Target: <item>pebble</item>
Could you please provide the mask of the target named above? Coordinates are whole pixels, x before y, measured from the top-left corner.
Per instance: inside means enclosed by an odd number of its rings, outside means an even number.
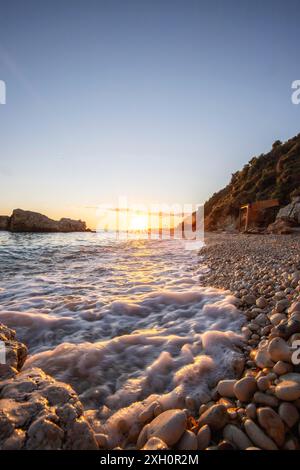
[[[201,406],[200,404],[199,411],[199,416],[201,416],[201,414],[202,414],[210,407],[206,404],[202,404]]]
[[[231,424],[227,424],[229,425],[226,425],[223,431],[223,437],[230,442],[232,442],[236,448],[240,450],[244,450],[252,445],[252,443],[244,432],[236,426]]]
[[[284,450],[296,450],[300,447],[299,446],[295,440],[294,439],[291,439],[287,440],[287,441],[284,446]]]
[[[277,407],[278,405],[278,399],[273,395],[268,394],[258,391],[254,394],[253,398],[253,402],[259,404],[272,407]]]
[[[268,321],[268,318],[266,314],[262,313],[261,313],[255,318],[256,319],[252,321],[256,323],[260,326],[265,326]]]
[[[281,313],[274,313],[270,318],[270,323],[271,321],[272,325],[277,326],[281,321],[286,319],[286,315],[285,315]]]
[[[203,450],[207,448],[208,447],[211,440],[211,431],[209,426],[207,425],[203,425],[199,430],[197,436],[198,449],[201,450]]]
[[[183,434],[178,443],[177,444],[176,448],[179,450],[186,450],[184,451],[193,450],[197,450],[198,444],[197,438],[195,434],[192,432],[188,430],[186,430]]]
[[[260,391],[266,391],[270,386],[270,379],[266,376],[262,376],[264,377],[260,377],[257,381],[257,386]]]
[[[287,373],[292,371],[293,369],[293,368],[292,364],[287,363],[283,361],[277,361],[273,368],[274,372],[278,375],[282,375],[287,374]]]
[[[297,302],[293,302],[288,310],[288,313],[299,312],[300,312],[300,301],[295,301]]]
[[[224,405],[227,410],[227,413],[229,408],[233,408],[235,407],[235,403],[231,400],[228,398],[223,398],[223,397],[219,399],[218,403]]]
[[[257,412],[256,411],[256,407],[254,403],[251,403],[246,406],[246,413],[247,417],[251,419],[255,419],[256,417]]]
[[[143,446],[146,441],[150,439],[150,437],[157,437],[163,441],[169,446],[171,446],[178,442],[184,432],[186,428],[187,420],[186,414],[183,410],[173,409],[164,412],[159,415],[149,424],[144,427],[138,439],[140,446]],[[145,442],[141,443],[144,439],[145,437]],[[144,431],[145,427],[147,431]],[[142,433],[144,432],[144,436]]]
[[[259,408],[257,411],[258,421],[260,425],[274,442],[280,447],[284,444],[285,436],[285,427],[283,422],[279,415],[271,408],[266,407],[264,408]]]
[[[168,450],[168,447],[166,443],[160,439],[156,437],[151,437],[146,443],[142,449],[143,450]]]
[[[284,380],[277,385],[275,389],[275,393],[277,397],[281,400],[286,401],[293,401],[299,398],[300,396],[300,383],[292,380]]]
[[[257,386],[256,381],[254,377],[245,377],[236,382],[234,386],[234,391],[236,398],[242,402],[246,402],[250,400],[257,389]]]
[[[222,451],[227,450],[234,450],[234,446],[228,441],[226,440],[224,440],[220,442],[217,447],[219,451],[220,450]]]
[[[266,348],[260,348],[262,349],[258,349],[255,355],[255,362],[258,368],[263,369],[266,367],[272,367],[274,366],[274,362],[271,359],[268,353]]]
[[[256,299],[254,295],[248,294],[247,294],[242,297],[242,302],[248,305],[254,305],[256,303]]]
[[[290,348],[286,342],[282,338],[278,337],[272,339],[269,343],[268,348],[268,352],[271,358],[274,362],[281,361],[287,362],[289,363],[291,362],[291,358],[292,352]]]
[[[200,427],[206,424],[208,424],[212,430],[219,430],[223,428],[227,422],[228,417],[227,416],[227,411],[225,406],[216,404],[211,407],[201,415],[198,422]]]
[[[286,310],[289,305],[289,301],[286,299],[282,299],[277,302],[275,306],[275,309],[277,313],[281,313],[285,310]]]
[[[262,296],[257,299],[256,298],[256,303],[257,307],[261,308],[262,309],[266,308],[268,304],[268,303],[265,297],[263,296]]]
[[[105,434],[101,433],[95,433],[95,437],[99,448],[106,449],[108,448],[108,443],[107,436]]]
[[[234,409],[228,409],[227,412],[230,420],[235,420],[238,416],[237,410],[236,412]]]
[[[299,413],[297,409],[292,403],[286,402],[282,402],[279,407],[278,413],[281,418],[288,427],[291,428],[299,421]]]
[[[154,416],[154,410],[158,403],[157,401],[154,401],[144,410],[140,413],[139,417],[139,421],[142,423],[145,423],[150,421]]]
[[[235,397],[234,388],[235,385],[237,381],[235,380],[223,380],[218,383],[217,390],[220,396],[225,397],[232,398],[230,397]]]
[[[251,441],[256,445],[262,449],[267,450],[277,450],[277,447],[273,440],[270,439],[251,419],[247,419],[244,424],[246,432]]]
[[[136,444],[138,449],[140,449],[144,446],[148,439],[148,432],[149,424],[146,424],[142,429],[137,439],[137,443]]]
[[[11,435],[3,442],[1,446],[1,450],[8,450],[12,451],[21,450],[23,447],[26,440],[26,432],[20,429],[15,429]]]

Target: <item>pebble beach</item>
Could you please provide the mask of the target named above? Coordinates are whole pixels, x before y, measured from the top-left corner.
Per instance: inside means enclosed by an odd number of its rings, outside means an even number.
[[[201,405],[197,413],[191,414],[189,410],[179,411],[167,411],[152,421],[144,434],[138,438],[144,449],[168,448],[172,443],[168,440],[170,433],[176,441],[174,448],[189,450],[295,450],[299,449],[300,421],[300,368],[297,363],[300,356],[294,346],[300,338],[300,239],[298,235],[282,236],[278,235],[206,234],[206,245],[200,252],[201,260],[205,262],[207,268],[201,279],[201,284],[228,290],[234,295],[239,309],[245,316],[248,322],[240,329],[244,340],[243,352],[244,356],[244,367],[239,377],[221,380],[212,391],[212,399]],[[179,441],[173,430],[177,427],[180,437]],[[170,429],[166,433],[166,421]],[[161,425],[159,431],[152,429]]]
[[[244,353],[245,357],[245,368],[239,379],[220,381],[215,390],[215,401],[200,407],[200,422],[205,422],[206,428],[200,427],[198,434],[198,443],[202,435],[208,436],[205,443],[209,448],[217,449],[225,447],[243,449],[263,449],[267,450],[284,449],[294,450],[299,448],[300,368],[297,364],[297,350],[292,348],[300,338],[300,237],[296,235],[281,236],[241,234],[211,234],[206,237],[206,246],[200,251],[208,269],[202,280],[202,284],[230,290],[237,300],[239,308],[246,315],[247,323],[241,331],[245,339]],[[214,426],[211,421],[217,411],[224,416],[224,425],[221,435],[213,438]]]

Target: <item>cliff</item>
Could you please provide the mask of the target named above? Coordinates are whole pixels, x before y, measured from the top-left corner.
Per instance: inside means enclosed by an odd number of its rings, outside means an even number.
[[[238,219],[240,206],[252,202],[268,199],[278,199],[281,206],[288,204],[296,196],[300,195],[300,133],[283,144],[277,140],[270,151],[257,157],[253,157],[242,169],[233,174],[229,183],[226,187],[213,194],[204,206],[205,218],[205,226],[206,230],[228,229],[233,229],[237,228]],[[274,221],[266,212],[263,222],[265,226]]]

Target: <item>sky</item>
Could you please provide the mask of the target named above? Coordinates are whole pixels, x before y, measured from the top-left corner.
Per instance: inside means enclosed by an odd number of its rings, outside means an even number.
[[[93,229],[97,215],[95,207],[102,203],[116,205],[120,196],[127,197],[129,203],[200,204],[229,181],[232,173],[238,170],[252,157],[268,151],[276,138],[284,141],[300,132],[300,107],[291,102],[291,83],[300,78],[299,53],[299,28],[300,2],[296,0],[277,1],[213,0],[64,0],[40,1],[0,0],[0,79],[6,83],[6,105],[0,105],[0,214],[8,214],[16,207],[39,211],[56,218],[66,216],[85,219]]]

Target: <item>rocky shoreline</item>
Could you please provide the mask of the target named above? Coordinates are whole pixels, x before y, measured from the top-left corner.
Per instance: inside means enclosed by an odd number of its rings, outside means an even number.
[[[59,382],[45,374],[41,369],[33,368],[21,371],[27,356],[27,347],[16,340],[14,331],[0,323],[0,339],[6,346],[6,364],[0,364],[0,450],[41,449],[45,450],[66,449],[73,450],[98,449],[96,436],[83,414],[83,408],[76,393],[69,385]]]
[[[27,353],[27,348],[16,340],[14,332],[3,325],[0,326],[0,339],[5,342],[7,350],[7,363],[0,366],[0,449],[131,449],[154,450],[162,449],[195,450],[254,450],[299,449],[300,415],[300,366],[296,364],[292,346],[300,337],[300,237],[295,235],[281,236],[210,234],[206,240],[207,245],[200,252],[201,262],[207,265],[200,284],[229,290],[235,297],[235,302],[245,317],[245,323],[241,331],[242,340],[239,349],[241,356],[240,367],[236,377],[227,377],[212,386],[210,395],[197,409],[192,397],[186,397],[180,405],[172,403],[158,395],[148,398],[133,422],[129,423],[120,412],[109,427],[110,418],[105,416],[104,410],[91,410],[85,411],[77,395],[71,387],[48,376],[40,369],[22,369]],[[121,437],[116,443],[111,433],[116,432]]]

